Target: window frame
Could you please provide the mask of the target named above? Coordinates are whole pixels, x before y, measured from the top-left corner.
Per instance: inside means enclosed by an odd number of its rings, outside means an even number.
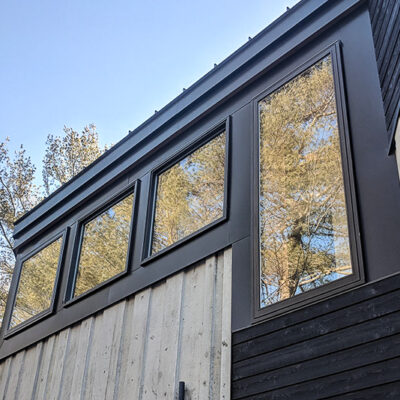
[[[230,160],[230,115],[222,121],[218,123],[192,142],[176,152],[170,157],[158,166],[151,170],[150,175],[150,182],[146,215],[141,261],[141,265],[144,266],[156,259],[173,250],[225,221],[229,219],[229,205]],[[152,239],[156,206],[156,200],[158,188],[158,177],[177,163],[190,155],[223,133],[225,131],[225,157],[224,180],[224,192],[223,211],[222,216],[192,233],[155,253],[151,254]]]
[[[336,294],[365,282],[360,236],[360,228],[357,207],[357,203],[351,144],[350,129],[349,129],[343,73],[343,65],[341,55],[341,41],[336,41],[301,64],[294,67],[292,71],[271,85],[252,100],[253,116],[253,148],[252,205],[252,247],[251,251],[252,275],[252,324],[257,323],[263,320],[273,318],[281,314],[292,311]],[[260,307],[260,248],[259,225],[259,145],[260,141],[259,122],[259,103],[268,96],[276,91],[324,58],[330,56],[332,61],[332,72],[336,106],[344,191],[347,215],[347,224],[349,236],[350,255],[353,273],[349,275],[292,297],[264,307]]]
[[[34,324],[55,313],[55,309],[57,300],[62,272],[65,262],[65,256],[69,231],[69,227],[67,227],[53,235],[44,241],[25,255],[17,258],[13,278],[9,292],[9,298],[7,301],[7,308],[4,319],[5,329],[4,338],[6,339]],[[25,262],[56,241],[61,238],[62,239],[57,265],[57,269],[50,304],[48,308],[15,326],[16,327],[10,327],[11,322],[17,296],[24,262]]]
[[[71,261],[67,279],[67,283],[63,298],[63,305],[67,307],[89,296],[100,289],[111,284],[129,273],[133,255],[133,244],[136,225],[137,208],[140,183],[139,180],[135,180],[122,189],[113,194],[106,202],[103,201],[93,207],[94,208],[76,221],[76,226]],[[97,285],[78,296],[74,296],[77,273],[78,272],[82,243],[84,236],[84,228],[86,224],[110,208],[118,203],[133,193],[133,200],[128,240],[125,266],[124,270]]]

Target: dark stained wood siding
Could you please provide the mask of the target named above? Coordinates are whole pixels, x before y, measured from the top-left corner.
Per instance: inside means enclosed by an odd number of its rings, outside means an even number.
[[[370,0],[369,5],[374,43],[375,47],[379,76],[382,91],[382,95],[388,133],[392,138],[399,112],[400,96],[400,0]]]
[[[400,399],[400,274],[358,288],[314,305],[234,333],[232,353],[232,399],[287,399],[306,400],[331,398],[344,399]]]

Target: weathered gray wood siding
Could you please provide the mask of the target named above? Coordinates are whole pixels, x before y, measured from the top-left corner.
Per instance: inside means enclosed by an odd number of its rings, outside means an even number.
[[[222,253],[215,256],[127,299],[39,343],[4,360],[0,365],[0,399],[74,399],[146,399],[176,399],[179,380],[186,383],[186,399],[230,399],[231,329],[231,249]]]

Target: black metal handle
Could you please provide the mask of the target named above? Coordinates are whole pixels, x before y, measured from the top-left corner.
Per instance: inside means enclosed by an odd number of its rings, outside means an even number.
[[[181,381],[179,383],[179,391],[178,400],[184,400],[185,396],[185,382]]]

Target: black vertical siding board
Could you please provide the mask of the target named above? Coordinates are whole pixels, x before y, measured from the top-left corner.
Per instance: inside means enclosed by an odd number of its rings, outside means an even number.
[[[393,119],[397,117],[395,114],[399,101],[400,97],[400,62],[399,62],[396,69],[396,74],[391,85],[391,93],[389,93],[390,97],[386,100],[385,105],[387,116],[387,120],[388,128],[391,124]]]
[[[389,110],[393,96],[397,88],[399,76],[400,76],[400,59],[398,56],[400,53],[399,51],[395,60],[395,64],[393,64],[393,69],[391,69],[385,78],[385,83],[383,88],[383,92],[384,106],[385,110]]]
[[[375,45],[377,50],[376,53],[378,58],[381,51],[383,39],[385,36],[389,29],[389,23],[396,3],[394,1],[390,1],[387,7],[384,11],[384,15],[382,23],[380,30],[376,34],[376,38],[374,38]]]
[[[382,11],[382,0],[377,0],[376,3],[376,7],[373,21],[373,25],[372,25],[374,32],[376,27],[378,20]]]
[[[371,17],[371,24],[373,20],[374,15],[375,17],[375,12],[377,5],[377,0],[370,0],[369,3],[369,10]]]
[[[399,111],[398,104],[400,100],[400,2],[397,0],[371,0],[369,4],[369,9],[374,43],[381,88],[387,129],[390,140],[392,140],[395,127]]]
[[[384,55],[390,42],[391,44],[392,42],[390,39],[393,32],[393,28],[394,28],[400,4],[399,2],[395,2],[391,8],[390,13],[387,13],[387,18],[384,23],[385,29],[381,29],[381,32],[378,38],[377,45],[376,43],[378,64],[382,54]]]
[[[381,0],[378,0],[376,1],[375,2],[376,7],[375,5],[374,13],[372,14],[371,15],[371,20],[373,31],[374,33],[376,26],[381,10],[380,4]],[[371,8],[370,11],[371,13]]]
[[[399,40],[397,39],[396,43],[395,48],[392,54],[388,54],[387,56],[388,60],[388,67],[386,71],[384,76],[382,78],[381,85],[383,98],[385,99],[387,96],[388,91],[389,93],[389,86],[392,84],[396,69],[397,68],[399,64],[399,60],[400,50]]]
[[[377,38],[379,34],[383,24],[384,19],[386,14],[385,12],[389,5],[392,0],[384,0],[380,2],[379,13],[379,15],[377,19],[375,27],[373,27],[373,33],[374,41],[378,39]]]
[[[300,322],[306,309],[294,311],[288,316],[296,323],[286,328],[276,329],[274,320],[267,321],[247,329],[244,336],[241,332],[233,333],[232,364],[232,399],[320,399],[333,397],[351,399],[353,391],[361,400],[363,393],[371,397],[373,393],[381,394],[383,398],[394,398],[397,383],[400,379],[400,292],[398,289],[398,274],[354,291],[358,295],[348,298],[349,292],[320,303],[321,309],[326,309],[326,314]],[[331,306],[325,307],[335,301],[343,306],[346,297],[346,305],[330,313]],[[351,298],[355,304],[348,303]]]
[[[399,9],[399,5],[397,11],[397,12],[393,14],[393,18],[394,22],[392,31],[386,36],[382,45],[385,49],[385,52],[381,52],[378,59],[378,64],[379,74],[381,79],[385,77],[390,60],[392,55],[395,55],[396,48],[396,44],[399,40],[400,24]]]

